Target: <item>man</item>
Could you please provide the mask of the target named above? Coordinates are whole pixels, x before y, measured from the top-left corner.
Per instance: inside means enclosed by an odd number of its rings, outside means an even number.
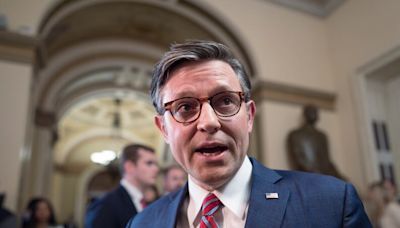
[[[107,194],[102,198],[100,200],[96,201],[89,207],[85,222],[85,227],[94,228],[113,228],[124,227],[131,217],[134,216],[144,208],[143,192],[146,187],[155,184],[159,170],[155,153],[153,149],[143,145],[133,144],[124,148],[120,157],[120,169],[122,177],[119,187]]]
[[[168,194],[169,193],[174,192],[180,188],[185,184],[187,175],[185,172],[180,166],[176,165],[171,165],[164,169],[163,187],[164,195]]]
[[[155,122],[169,145],[175,159],[189,175],[188,182],[180,191],[161,198],[129,222],[127,227],[267,227],[372,227],[353,186],[333,177],[287,171],[276,171],[268,169],[255,160],[248,158],[246,154],[249,146],[249,134],[252,130],[256,107],[255,103],[250,98],[250,81],[243,68],[224,45],[206,41],[191,41],[173,45],[156,66],[153,75],[151,87],[151,96],[158,114],[155,118]]]

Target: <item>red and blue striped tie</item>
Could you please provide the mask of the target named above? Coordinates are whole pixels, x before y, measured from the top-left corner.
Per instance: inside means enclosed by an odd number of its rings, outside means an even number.
[[[221,201],[213,194],[211,193],[207,195],[207,196],[204,200],[202,206],[201,211],[202,209],[202,215],[200,224],[200,228],[218,228],[218,226],[215,220],[214,219],[214,215],[215,213],[219,208],[222,204]]]

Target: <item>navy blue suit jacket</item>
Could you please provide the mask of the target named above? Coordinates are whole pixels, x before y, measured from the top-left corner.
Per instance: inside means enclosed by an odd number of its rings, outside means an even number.
[[[251,185],[248,213],[245,227],[251,228],[264,227],[272,228],[281,227],[321,227],[325,228],[350,227],[372,227],[365,212],[362,204],[353,186],[333,177],[292,171],[274,171],[263,166],[255,160],[251,159],[253,167]],[[175,227],[181,206],[188,194],[188,190],[187,185],[179,191],[166,196],[155,202],[138,215],[127,224],[127,228],[140,227],[161,227],[170,228]],[[266,199],[266,193],[278,193],[278,199]]]
[[[125,227],[129,220],[131,218],[137,214],[137,211],[128,193],[123,186],[120,186],[108,193],[102,198],[96,201],[89,206],[86,216],[85,221],[85,228],[121,228]]]

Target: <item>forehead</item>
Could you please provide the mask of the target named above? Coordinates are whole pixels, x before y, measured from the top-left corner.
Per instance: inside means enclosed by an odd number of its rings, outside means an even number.
[[[148,160],[146,159],[151,159],[156,156],[155,155],[152,151],[151,153],[151,151],[140,148],[139,150],[138,148],[138,156],[139,154],[138,160],[143,159]]]
[[[214,93],[228,90],[241,91],[239,79],[229,64],[223,61],[217,60],[206,60],[208,61],[193,62],[187,63],[183,65],[171,72],[169,78],[161,90],[161,95],[165,100],[169,100],[173,98],[185,96],[208,96]]]
[[[185,172],[181,169],[179,168],[171,168],[167,173],[168,176],[173,175],[179,175],[181,174]]]
[[[37,203],[37,208],[43,209],[44,208],[48,208],[48,206],[47,202],[43,201],[41,201]]]

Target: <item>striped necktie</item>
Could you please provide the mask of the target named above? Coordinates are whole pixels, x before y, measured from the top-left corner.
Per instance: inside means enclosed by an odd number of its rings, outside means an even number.
[[[222,204],[221,202],[214,194],[210,193],[206,197],[203,202],[201,210],[202,210],[202,215],[200,224],[200,228],[218,228],[218,226],[215,220],[214,219],[214,215],[215,213]]]

